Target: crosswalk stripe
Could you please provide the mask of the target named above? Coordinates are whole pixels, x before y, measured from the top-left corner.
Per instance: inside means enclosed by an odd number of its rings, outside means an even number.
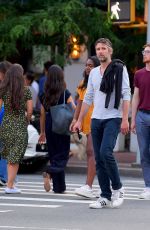
[[[63,204],[67,203],[78,204],[88,204],[92,203],[92,202],[97,199],[90,199],[81,197],[76,195],[75,193],[75,189],[83,185],[79,183],[72,183],[70,182],[66,184],[67,188],[67,192],[60,194],[55,193],[52,191],[46,193],[43,187],[43,182],[29,181],[20,181],[17,183],[17,187],[21,189],[22,193],[18,195],[19,194],[5,194],[4,196],[0,196],[0,200],[4,202],[0,204],[0,206],[5,207],[5,206],[10,207],[21,206],[19,207],[40,208],[59,208],[63,206]],[[131,200],[144,201],[138,198],[138,197],[141,192],[142,191],[144,186],[142,181],[133,181],[127,180],[123,182],[125,190],[125,200]],[[99,185],[94,183],[93,188],[94,192],[99,190]],[[4,194],[4,188],[0,187],[0,194]],[[0,212],[7,212],[4,210],[0,210]],[[33,196],[36,195],[36,197]],[[11,203],[14,202],[16,203]],[[46,204],[44,203],[47,202]]]
[[[38,182],[24,181],[20,181],[16,184],[20,185],[23,184],[29,184],[33,185],[34,182],[34,185],[43,185],[43,182]],[[83,185],[84,184],[78,183],[67,183],[67,186],[71,186],[70,185],[74,187],[79,187]],[[99,187],[99,185],[93,185],[93,187]]]
[[[23,189],[21,190],[23,195],[24,194],[31,195],[29,194],[36,195],[50,196],[54,196],[69,197],[78,197],[80,196],[76,195],[74,191],[66,191],[66,192],[61,194],[52,192],[53,191],[48,192],[45,192],[43,188],[43,190],[27,189]],[[142,190],[141,191],[135,190],[129,190],[131,189],[127,190],[126,188],[125,192],[125,196],[133,196],[137,197]],[[2,191],[0,191],[0,193],[5,193]],[[138,195],[134,195],[135,192]]]
[[[22,190],[22,189],[26,191],[26,190],[29,191],[37,191],[41,192],[44,191],[45,193],[44,186],[38,186],[35,190],[35,186],[16,186],[19,188]],[[67,189],[68,194],[70,192],[74,192],[75,190],[75,188],[69,187]],[[0,188],[0,191],[4,190],[4,188]],[[52,189],[52,184],[51,187]]]
[[[77,198],[78,197],[79,199],[79,196],[75,194],[68,194],[70,193],[66,194],[68,193],[62,194],[48,193],[43,192],[45,193],[30,192],[22,192],[22,194],[27,195],[42,195],[47,197],[48,196],[54,196],[58,197],[59,196],[60,197],[61,196],[63,200],[63,197],[72,197]],[[138,197],[139,194],[137,192],[137,194],[129,193],[125,193],[124,197],[125,195],[126,199],[128,196],[133,197]],[[84,198],[82,199],[87,199],[88,201],[88,198]],[[137,191],[133,192],[135,193]]]
[[[45,202],[55,202],[70,203],[82,203],[80,204],[84,203],[82,204],[86,203],[88,204],[94,201],[88,200],[83,200],[77,199],[79,200],[64,199],[54,199],[38,198],[34,198],[20,197],[14,196],[16,197],[5,196],[4,197],[0,197],[0,200],[11,200],[26,201],[30,201]]]
[[[48,198],[50,199],[42,198],[34,198],[20,197],[16,197],[18,196],[13,197],[3,196],[5,197],[0,197],[0,200],[11,200],[26,201],[30,201],[45,202],[55,202],[64,203],[85,204],[89,204],[93,202],[93,200],[86,199],[86,198],[74,200],[68,199],[52,199]],[[125,195],[125,200],[132,200],[130,199],[134,200],[143,201],[142,199],[138,199],[138,196],[129,194],[127,195],[129,196]]]
[[[57,208],[62,206],[60,205],[45,205],[31,204],[23,204],[19,203],[21,204],[15,203],[0,203],[0,206],[13,206],[17,207],[15,206],[20,207],[26,207],[41,208]]]
[[[35,227],[31,226],[33,227],[21,226],[0,226],[0,229],[4,230],[3,229],[9,230],[10,229],[16,229],[14,230],[18,229],[21,230],[19,229],[32,230],[81,230],[79,229],[74,229],[72,228],[73,229],[68,228],[70,229],[66,228],[65,229],[63,228],[55,228],[47,227],[49,228],[43,227],[36,227],[38,226]]]
[[[144,182],[141,178],[141,180],[136,180],[132,179],[132,180],[125,179],[124,182],[125,183],[133,183],[140,184],[144,184]]]
[[[76,194],[67,192],[63,194],[59,194],[51,192],[46,193],[45,191],[41,192],[33,192],[31,191],[29,192],[22,190],[22,193],[20,194],[24,194],[31,195],[29,194],[33,195],[37,195],[48,196],[58,196],[67,197],[65,196],[70,197],[78,197]],[[0,194],[4,194],[3,190],[2,192],[1,190]]]
[[[36,186],[38,185],[22,185],[18,184],[17,187],[20,188],[24,188],[24,190],[30,190],[30,188],[32,188],[31,190],[40,191],[44,191],[43,184]],[[125,184],[124,189],[127,190],[125,189],[130,190],[143,190],[143,185],[142,187],[132,186],[126,186]],[[70,191],[74,191],[75,189],[80,187],[81,186],[76,186],[75,188],[74,184],[67,184],[66,187],[67,185],[67,190]],[[99,189],[99,188],[98,184],[97,186],[93,186],[94,191],[95,189]],[[1,190],[3,190],[2,186],[0,189]],[[51,186],[52,188],[52,183]]]
[[[4,213],[11,212],[14,210],[0,210],[0,213]]]
[[[142,186],[141,188],[137,187],[133,187],[129,186],[131,187],[124,186],[125,190],[127,189],[128,190],[133,190],[131,189],[136,190],[143,190]]]
[[[42,192],[44,193],[40,192],[26,192],[22,190],[22,194],[31,195],[29,194],[33,195],[37,195],[50,196],[54,196],[69,197],[79,197],[79,196],[73,193],[67,193],[67,192],[64,194],[60,194],[49,192],[50,193]],[[134,195],[134,193],[139,194],[139,192],[135,191],[130,191],[130,193],[127,193],[126,191],[125,196],[137,196],[139,195]],[[4,194],[4,192],[0,192],[0,194]]]

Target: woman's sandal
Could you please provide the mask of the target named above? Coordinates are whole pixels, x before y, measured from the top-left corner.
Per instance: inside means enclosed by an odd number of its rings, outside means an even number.
[[[49,174],[45,172],[43,172],[44,188],[46,192],[49,192],[51,188],[50,183],[50,181],[51,179]]]

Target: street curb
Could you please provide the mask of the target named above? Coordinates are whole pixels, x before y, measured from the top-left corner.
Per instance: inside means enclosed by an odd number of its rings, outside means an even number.
[[[142,178],[143,177],[142,173],[142,169],[140,168],[119,168],[119,172],[121,176],[134,177],[138,177]]]
[[[121,176],[134,177],[142,177],[142,170],[140,164],[136,163],[136,153],[132,152],[114,152],[114,155],[118,165],[119,171]],[[68,163],[67,165],[66,172],[70,173],[81,174],[86,174],[87,172],[87,163],[86,159],[82,160],[78,159],[79,158],[75,155],[70,158]]]
[[[132,167],[132,165],[127,165],[123,166],[123,164],[119,165],[118,166],[120,175],[122,176],[133,177],[142,177],[142,169],[139,167]],[[83,166],[77,165],[73,165],[69,164],[66,169],[67,174],[68,173],[79,174],[86,174],[87,172],[87,167],[82,165]]]

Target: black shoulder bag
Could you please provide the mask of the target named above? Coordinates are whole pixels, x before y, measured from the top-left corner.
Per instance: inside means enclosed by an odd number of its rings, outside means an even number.
[[[70,135],[69,127],[72,121],[74,113],[74,110],[72,106],[72,103],[69,103],[65,104],[65,90],[64,92],[64,99],[63,104],[58,104],[54,106],[51,106],[50,109],[52,120],[52,132],[63,135]]]

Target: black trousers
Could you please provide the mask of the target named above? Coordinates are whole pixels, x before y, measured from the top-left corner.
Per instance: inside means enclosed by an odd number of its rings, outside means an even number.
[[[65,175],[65,171],[63,171],[59,173],[51,173],[53,184],[53,191],[56,193],[62,193],[66,190]]]
[[[46,172],[49,173],[52,179],[53,183],[53,191],[57,193],[61,193],[65,191],[66,190],[65,177],[65,168],[67,164],[69,158],[70,144],[70,136],[64,135],[60,135],[52,132],[51,129],[51,120],[49,119],[47,119],[46,126],[46,136],[48,149],[50,165],[47,166]]]

